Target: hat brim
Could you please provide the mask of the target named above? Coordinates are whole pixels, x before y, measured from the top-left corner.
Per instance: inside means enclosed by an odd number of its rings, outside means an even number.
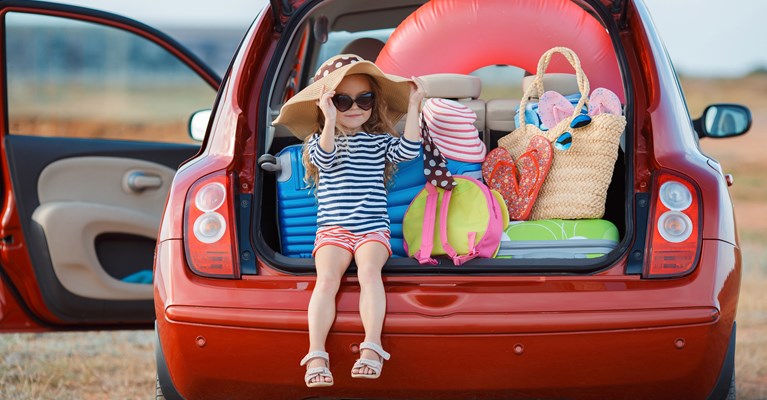
[[[479,138],[473,139],[466,138],[458,140],[451,140],[433,135],[431,136],[434,143],[441,152],[447,159],[471,163],[482,163],[486,157],[486,149],[485,145]]]
[[[329,91],[334,90],[346,76],[356,74],[366,74],[373,78],[380,88],[381,94],[388,107],[387,115],[393,126],[407,113],[411,83],[410,79],[383,73],[374,63],[367,61],[360,61],[342,67],[317,80],[302,90],[286,102],[282,107],[279,115],[273,123],[285,126],[297,137],[302,140],[311,133],[317,123],[320,110],[316,103],[321,94],[323,86]]]

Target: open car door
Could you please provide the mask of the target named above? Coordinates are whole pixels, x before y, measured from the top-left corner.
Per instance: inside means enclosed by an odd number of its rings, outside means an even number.
[[[118,16],[77,7],[30,1],[0,1],[0,58],[2,97],[1,151],[2,163],[2,210],[0,232],[0,332],[76,329],[151,327],[154,320],[152,278],[153,255],[161,213],[177,166],[199,152],[200,145],[188,138],[187,125],[192,112],[212,107],[221,79],[192,54],[169,37],[143,24]]]

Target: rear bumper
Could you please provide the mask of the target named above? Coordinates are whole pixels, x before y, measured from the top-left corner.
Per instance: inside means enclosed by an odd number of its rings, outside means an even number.
[[[382,344],[393,356],[386,364],[381,379],[370,382],[351,379],[348,373],[357,355],[354,351],[363,338],[360,333],[331,332],[327,344],[336,383],[331,389],[309,390],[302,384],[303,369],[297,365],[309,345],[306,330],[280,329],[261,329],[252,327],[198,324],[167,319],[158,322],[159,339],[174,386],[184,398],[252,398],[255,392],[259,398],[302,398],[310,396],[326,396],[346,398],[517,398],[564,398],[581,399],[634,398],[705,399],[714,389],[727,352],[731,329],[720,321],[650,328],[513,334],[487,332],[483,334],[423,334],[385,333]]]
[[[241,280],[214,280],[195,277],[184,267],[181,241],[167,241],[158,246],[155,280],[155,301],[160,345],[171,383],[184,398],[304,398],[314,396],[346,398],[457,398],[698,399],[714,398],[731,339],[740,277],[740,259],[736,248],[720,241],[704,241],[700,267],[685,279],[654,281],[616,275],[572,277],[427,277],[387,279],[387,313],[382,344],[392,355],[378,381],[351,380],[350,371],[363,335],[358,313],[358,287],[352,280],[345,283],[337,300],[338,316],[326,341],[336,385],[329,389],[308,390],[303,383],[303,369],[297,365],[308,348],[306,309],[314,281],[313,276],[263,275]]]
[[[445,334],[461,335],[557,333],[635,329],[658,328],[712,323],[718,319],[719,311],[714,308],[699,307],[679,309],[605,311],[590,311],[554,313],[458,314],[447,317],[431,317],[413,313],[391,313],[387,315],[384,329],[387,334],[424,335]],[[168,306],[165,311],[166,318],[171,322],[209,325],[242,329],[292,330],[307,331],[307,315],[305,311],[237,309],[216,308],[193,306]],[[362,332],[359,314],[354,312],[338,312],[333,327],[333,332],[346,333]]]

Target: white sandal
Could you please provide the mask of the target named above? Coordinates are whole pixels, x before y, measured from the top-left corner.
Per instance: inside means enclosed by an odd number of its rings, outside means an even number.
[[[325,361],[325,367],[318,367],[308,368],[305,374],[305,382],[307,387],[328,387],[334,384],[332,373],[329,369],[329,356],[327,352],[323,351],[311,351],[300,361],[300,366],[303,366],[311,360],[317,358],[321,359]],[[313,382],[309,382],[315,377],[318,379]],[[330,382],[325,381],[325,378],[331,378]]]
[[[384,350],[380,345],[370,342],[362,342],[359,347],[360,353],[366,349],[374,351],[379,356],[379,360],[358,358],[352,368],[352,372],[351,374],[352,378],[373,379],[378,379],[380,376],[383,364],[383,360],[390,360],[390,354]],[[366,366],[373,370],[374,374],[368,374],[354,373],[354,369],[360,369]]]

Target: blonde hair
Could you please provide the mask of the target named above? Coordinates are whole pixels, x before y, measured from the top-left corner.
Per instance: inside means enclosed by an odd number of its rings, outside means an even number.
[[[375,100],[370,117],[362,126],[364,132],[372,134],[390,134],[394,136],[399,136],[394,129],[392,122],[387,118],[388,108],[379,86],[375,79],[366,74],[359,74],[366,77],[374,94]],[[304,179],[309,186],[316,186],[319,181],[319,168],[311,162],[308,149],[308,144],[313,135],[309,134],[304,140],[302,161],[306,172]],[[388,188],[392,177],[396,171],[396,165],[386,160],[384,172],[384,184]],[[323,113],[319,112],[317,121],[312,132],[321,132],[324,126],[325,119]],[[335,136],[346,138],[347,134],[336,125],[335,130]]]

